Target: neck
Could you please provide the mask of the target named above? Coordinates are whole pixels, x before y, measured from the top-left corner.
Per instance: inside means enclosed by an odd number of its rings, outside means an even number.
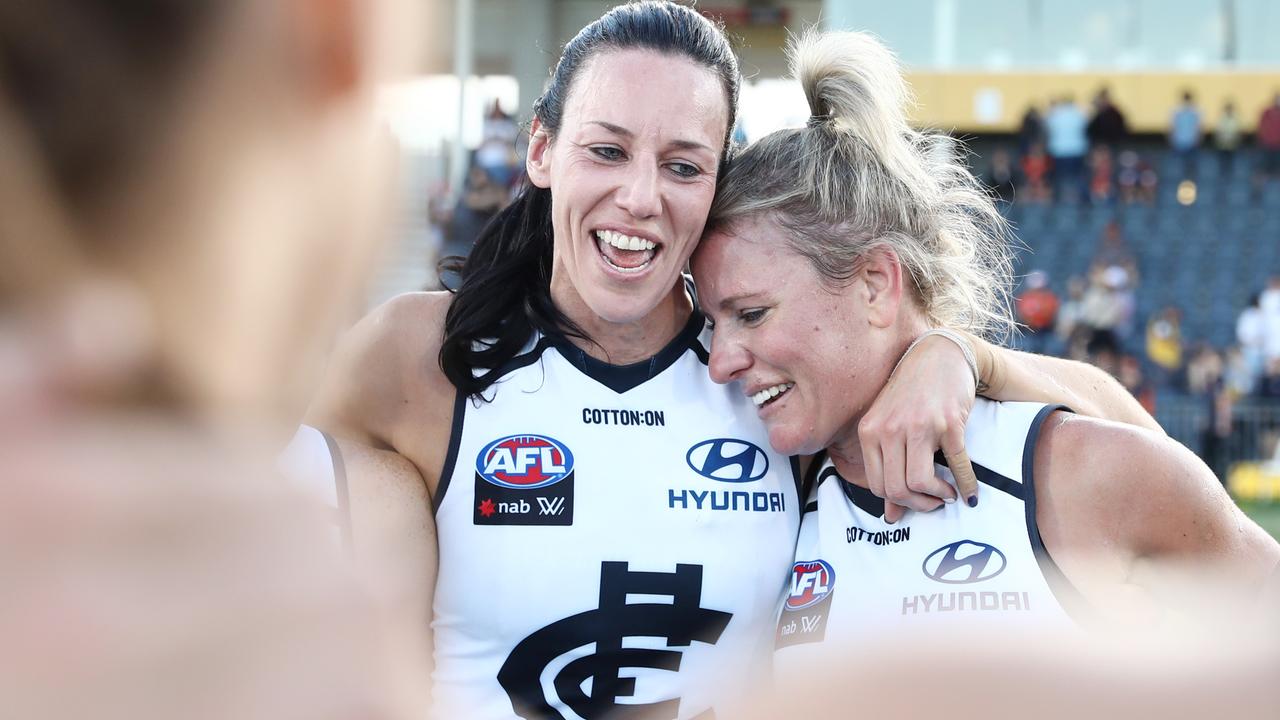
[[[827,451],[841,477],[852,484],[868,489],[863,453],[858,433],[859,423],[870,409],[869,405],[859,410],[832,440]],[[883,393],[905,352],[915,340],[930,327],[925,318],[917,313],[908,311],[900,315],[895,334],[873,377],[867,379],[881,389],[872,402]]]
[[[620,323],[610,322],[593,312],[572,288],[557,288],[553,281],[552,298],[563,313],[589,336],[590,341],[570,336],[569,341],[595,359],[617,365],[624,365],[642,361],[652,357],[675,338],[687,323],[693,311],[693,301],[680,280],[655,308],[638,320]]]

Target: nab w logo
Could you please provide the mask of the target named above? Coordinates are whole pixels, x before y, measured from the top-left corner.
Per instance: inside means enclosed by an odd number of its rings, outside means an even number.
[[[922,570],[926,576],[935,581],[947,584],[967,584],[981,582],[992,578],[1002,573],[1007,564],[1006,556],[994,546],[969,540],[962,540],[937,549],[927,557],[922,565]]]
[[[541,515],[561,515],[565,506],[565,497],[560,497],[551,498],[543,497],[537,497]]]
[[[762,449],[751,443],[742,440],[721,438],[703,441],[691,447],[686,456],[686,462],[694,471],[706,478],[724,482],[743,483],[759,480],[767,473],[769,466],[768,456]]]

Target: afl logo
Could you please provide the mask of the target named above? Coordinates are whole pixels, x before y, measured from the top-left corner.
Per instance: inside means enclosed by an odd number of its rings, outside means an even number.
[[[741,483],[759,480],[767,473],[769,466],[768,456],[762,449],[751,443],[742,440],[721,438],[703,441],[690,448],[686,455],[686,462],[695,472],[709,479],[725,482]]]
[[[573,455],[565,445],[549,437],[537,435],[513,435],[496,440],[485,446],[477,457],[476,466],[477,473],[490,483],[502,487],[516,489],[535,489],[555,484],[571,474],[573,470]]]
[[[926,558],[922,566],[923,573],[931,579],[946,584],[967,584],[981,582],[992,578],[1002,573],[1007,564],[1006,556],[994,546],[969,540],[963,540],[938,548]]]
[[[799,610],[815,605],[829,596],[833,592],[835,575],[833,568],[827,562],[820,560],[796,562],[793,566],[789,595],[785,604],[787,610]]]

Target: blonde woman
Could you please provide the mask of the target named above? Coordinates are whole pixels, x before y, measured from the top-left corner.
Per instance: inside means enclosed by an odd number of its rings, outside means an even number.
[[[793,48],[794,69],[809,99],[812,117],[806,127],[772,133],[737,155],[723,176],[705,236],[692,261],[701,299],[714,325],[709,367],[712,377],[749,395],[780,387],[759,409],[774,449],[791,454],[826,452],[812,474],[793,571],[777,629],[778,663],[805,660],[824,648],[850,649],[880,632],[965,626],[990,621],[1039,627],[1070,624],[1071,616],[1098,615],[1127,622],[1151,617],[1179,603],[1153,568],[1186,563],[1213,569],[1215,581],[1254,594],[1280,561],[1280,546],[1237,509],[1209,470],[1185,448],[1153,431],[1078,415],[1055,403],[1004,403],[979,399],[970,416],[963,440],[985,493],[980,507],[948,506],[888,524],[882,501],[868,490],[872,458],[857,435],[873,401],[910,345],[928,334],[952,335],[948,327],[983,336],[1010,327],[1007,296],[1011,277],[1005,225],[946,137],[913,131],[904,112],[908,93],[893,55],[875,39],[858,33],[810,33]],[[929,469],[952,482],[943,457]]]

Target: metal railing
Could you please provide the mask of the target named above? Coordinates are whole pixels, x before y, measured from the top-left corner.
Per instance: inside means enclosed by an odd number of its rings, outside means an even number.
[[[1243,399],[1230,404],[1209,398],[1169,394],[1162,394],[1157,401],[1156,418],[1170,435],[1196,453],[1240,499],[1280,500],[1280,400]]]

